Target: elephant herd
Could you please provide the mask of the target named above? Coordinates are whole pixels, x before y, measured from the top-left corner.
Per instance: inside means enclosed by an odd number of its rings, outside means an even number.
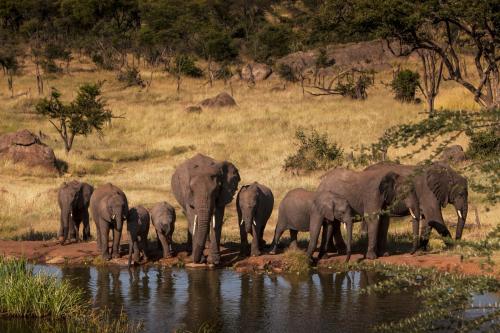
[[[368,236],[368,246],[365,257],[371,259],[387,255],[387,238],[390,216],[412,216],[413,245],[412,253],[421,248],[426,248],[432,227],[444,238],[452,236],[444,222],[441,209],[449,203],[455,207],[457,215],[456,239],[460,239],[467,216],[468,194],[467,180],[443,162],[422,166],[402,165],[390,162],[381,162],[368,167],[361,172],[337,167],[324,174],[316,191],[309,191],[300,188],[289,191],[279,205],[277,223],[271,247],[270,254],[277,253],[280,238],[285,230],[290,230],[291,245],[296,245],[298,231],[310,231],[310,239],[307,254],[312,259],[322,229],[322,235],[318,258],[323,257],[329,250],[347,254],[346,261],[351,257],[353,222],[363,221],[363,230]],[[83,240],[90,239],[89,210],[96,225],[98,249],[106,260],[119,256],[119,247],[123,223],[127,223],[129,243],[129,266],[132,259],[138,263],[141,254],[147,259],[147,240],[150,224],[154,227],[165,258],[173,256],[172,239],[176,218],[175,208],[165,202],[156,203],[149,211],[142,206],[129,207],[126,195],[121,189],[109,183],[95,189],[89,184],[73,181],[62,185],[59,191],[58,201],[61,209],[59,239],[63,245],[68,239],[78,241],[80,224],[83,224]],[[177,166],[171,179],[171,189],[188,222],[187,246],[194,263],[220,264],[220,244],[225,208],[233,199],[241,179],[237,168],[233,163],[226,161],[221,162],[200,153]],[[272,191],[266,186],[255,182],[241,187],[236,198],[236,207],[241,240],[240,253],[245,255],[259,256],[265,245],[264,230],[273,210],[274,198]],[[347,240],[345,244],[340,229],[341,222],[345,224]],[[210,245],[207,258],[203,255],[207,239]],[[109,249],[109,233],[112,229],[113,245]],[[248,244],[248,234],[252,235],[252,243]],[[420,229],[420,220],[424,221]]]

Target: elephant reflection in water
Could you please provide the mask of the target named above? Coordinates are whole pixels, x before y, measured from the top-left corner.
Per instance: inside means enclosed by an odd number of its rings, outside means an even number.
[[[124,305],[124,301],[121,293],[122,283],[120,280],[120,267],[109,266],[104,268],[97,268],[97,274],[96,287],[97,287],[94,304],[97,307],[102,308],[106,307],[111,309],[115,309],[115,311],[121,311]]]
[[[141,267],[135,267],[128,270],[129,274],[129,280],[130,284],[129,289],[130,301],[133,303],[137,303],[142,300],[146,300],[146,301],[150,299],[149,277],[148,275],[149,269],[146,265]],[[143,272],[143,276],[141,278],[141,272]]]
[[[70,280],[72,285],[81,289],[88,298],[92,297],[92,292],[90,287],[91,277],[91,267],[87,266],[78,267],[74,267],[62,266],[61,269],[61,276],[63,280]]]
[[[182,328],[188,331],[197,332],[202,324],[205,323],[212,325],[223,325],[223,318],[221,289],[220,272],[216,271],[193,270],[188,272],[187,277],[188,288],[187,293],[188,297],[186,305],[185,317],[183,321],[184,325]]]
[[[241,295],[239,301],[239,310],[240,314],[238,332],[255,332],[263,328],[258,326],[258,323],[261,322],[263,316],[267,315],[269,310],[266,306],[266,302],[268,301],[264,282],[265,277],[263,275],[251,274],[243,274],[241,277]]]

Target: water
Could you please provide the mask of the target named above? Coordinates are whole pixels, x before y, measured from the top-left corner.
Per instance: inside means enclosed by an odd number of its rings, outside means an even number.
[[[362,332],[378,323],[401,319],[418,311],[419,303],[413,292],[384,295],[361,295],[359,290],[384,278],[379,274],[367,271],[342,273],[317,273],[302,277],[290,275],[242,274],[229,270],[216,270],[212,271],[157,268],[137,268],[131,271],[125,268],[113,267],[100,268],[90,267],[70,267],[36,266],[34,270],[49,272],[61,278],[70,280],[76,286],[82,288],[96,307],[108,307],[118,314],[123,307],[130,319],[143,321],[146,332],[171,332],[181,328],[196,332],[202,323],[217,321],[224,332]],[[1,319],[0,333],[33,332],[39,331],[34,321],[14,319]]]

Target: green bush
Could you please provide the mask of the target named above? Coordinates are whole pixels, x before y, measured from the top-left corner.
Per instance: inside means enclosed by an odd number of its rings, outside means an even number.
[[[145,84],[141,77],[140,72],[136,67],[127,67],[124,71],[120,71],[117,76],[117,80],[121,82],[125,83],[126,87],[136,86],[145,87]]]
[[[172,73],[185,75],[191,77],[198,78],[203,76],[203,72],[200,68],[196,66],[195,60],[191,56],[185,55],[179,55],[175,57],[172,67],[170,65],[169,71]]]
[[[488,131],[483,131],[475,133],[470,136],[470,141],[469,148],[467,154],[470,158],[477,159],[486,159],[494,157],[499,157],[500,147],[500,139],[499,130],[492,129]]]
[[[298,78],[294,70],[290,65],[286,64],[280,64],[277,68],[277,73],[280,78],[286,81],[291,82],[297,82]]]
[[[272,25],[268,25],[258,33],[256,37],[255,54],[255,59],[260,62],[270,63],[277,59],[290,53],[292,41],[294,40],[294,32],[289,28],[282,25],[276,26]]]
[[[408,70],[399,71],[392,81],[391,84],[392,89],[395,94],[395,98],[400,101],[405,102],[411,102],[415,101],[416,88],[417,90],[419,83],[420,77],[418,73],[407,69]]]
[[[367,91],[368,87],[373,86],[373,79],[364,73],[355,80],[353,76],[348,76],[347,80],[343,82],[339,82],[335,88],[335,90],[339,92],[343,97],[349,97],[353,99],[367,99]]]
[[[343,149],[335,143],[330,143],[326,133],[320,134],[316,130],[312,129],[309,134],[302,128],[299,128],[296,132],[295,136],[298,141],[298,149],[296,153],[286,158],[284,164],[284,170],[301,170],[305,171],[326,170],[341,164],[343,159]]]

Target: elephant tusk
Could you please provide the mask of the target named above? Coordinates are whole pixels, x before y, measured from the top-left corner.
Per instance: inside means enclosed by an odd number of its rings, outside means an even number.
[[[345,222],[341,224],[343,225],[345,232],[347,230],[346,223]]]
[[[196,214],[194,218],[193,232],[192,233],[194,237],[196,229],[197,223],[197,216]]]
[[[73,217],[72,211],[70,214],[70,217]]]
[[[463,219],[462,214],[460,210],[457,210],[458,217],[459,216],[462,220],[462,217]]]
[[[409,208],[410,213],[413,219],[416,219],[416,217],[411,208]]]
[[[215,215],[213,215],[212,220],[212,224],[214,229],[215,229],[215,225],[216,223],[215,219]]]
[[[256,223],[254,219],[253,222],[254,226],[256,226]]]
[[[115,220],[116,216],[116,214],[113,214],[112,216],[112,220]]]
[[[243,225],[244,224],[244,220],[242,219],[240,223],[240,225]]]

